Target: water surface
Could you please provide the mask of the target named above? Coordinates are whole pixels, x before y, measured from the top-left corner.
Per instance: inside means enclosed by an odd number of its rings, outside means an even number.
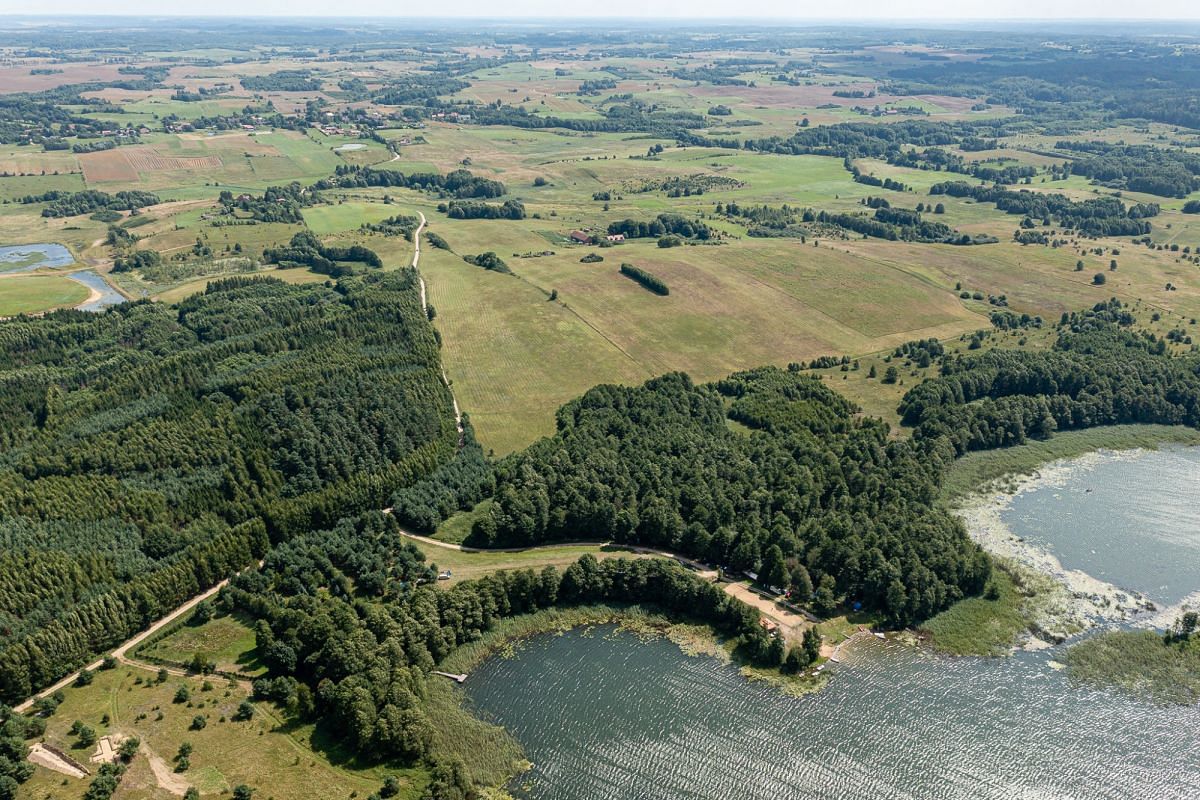
[[[708,657],[688,657],[666,640],[645,642],[609,627],[530,639],[512,659],[492,658],[471,674],[465,689],[481,715],[509,728],[535,766],[511,790],[529,800],[648,800],[652,798],[837,800],[1198,800],[1200,791],[1200,707],[1157,707],[1113,692],[1076,688],[1054,666],[1067,646],[1000,659],[949,658],[873,639],[853,645],[829,686],[818,694],[796,699],[742,678],[735,668]],[[1161,602],[1173,602],[1200,589],[1200,448],[1171,448],[1153,452],[1084,458],[1057,485],[1029,492],[1016,500],[1006,520],[1018,533],[1052,550],[1067,567],[1081,568],[1115,584],[1144,591]]]
[[[1023,653],[1006,660],[944,659],[898,645],[863,641],[824,692],[795,699],[762,684],[748,683],[734,668],[709,657],[689,657],[665,639],[648,642],[605,628],[539,637],[527,643],[513,659],[492,658],[472,674],[465,687],[481,714],[509,728],[535,766],[511,787],[519,797],[537,800],[648,800],[658,798],[833,800],[1132,800],[1194,800],[1200,796],[1200,707],[1159,708],[1102,692],[1075,689],[1047,663],[1054,653]]]
[[[74,264],[74,258],[68,249],[60,244],[50,243],[0,246],[0,273],[32,271],[41,268],[58,268]]]
[[[1169,447],[1154,451],[1101,454],[1073,462],[1065,481],[1057,481],[1017,495],[1002,518],[1015,534],[1054,554],[1067,569],[1078,569],[1119,587],[1139,591],[1161,604],[1174,605],[1200,587],[1200,447]]]
[[[76,306],[77,309],[85,311],[99,311],[109,306],[125,302],[126,298],[114,289],[98,274],[90,269],[71,273],[68,277],[82,284],[90,289],[100,292],[100,298]]]

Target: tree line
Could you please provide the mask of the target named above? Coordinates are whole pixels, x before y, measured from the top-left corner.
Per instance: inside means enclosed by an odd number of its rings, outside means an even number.
[[[628,219],[611,222],[607,229],[609,235],[623,235],[627,238],[658,238],[669,235],[674,235],[689,239],[695,239],[703,241],[716,238],[717,233],[703,223],[675,213],[660,213],[651,221]]]
[[[439,173],[416,173],[408,174],[393,170],[340,164],[332,177],[320,180],[312,188],[319,191],[336,188],[399,187],[436,193],[442,196],[463,199],[473,198],[479,199],[500,197],[506,193],[506,186],[498,181],[479,177],[466,170],[454,170],[444,175]]]
[[[904,424],[913,426],[916,441],[948,441],[956,453],[1010,446],[1049,437],[1056,431],[1126,423],[1152,423],[1200,427],[1200,379],[1196,354],[1176,358],[1169,353],[1166,339],[1128,329],[1134,318],[1115,298],[1084,312],[1068,314],[1059,322],[1057,339],[1052,350],[1035,352],[1000,350],[945,361],[940,375],[909,390],[898,407]]]
[[[1076,201],[1061,194],[1011,190],[993,186],[973,185],[960,181],[937,183],[930,188],[930,194],[972,198],[976,201],[994,203],[998,209],[1007,213],[1042,220],[1045,225],[1052,219],[1066,229],[1073,229],[1090,236],[1140,236],[1151,232],[1151,223],[1146,219],[1156,216],[1160,210],[1158,205],[1138,203],[1127,207],[1115,197],[1102,197]]]
[[[629,263],[622,263],[619,270],[621,274],[633,280],[653,293],[662,296],[669,296],[669,289],[666,283],[657,277],[646,271]]]

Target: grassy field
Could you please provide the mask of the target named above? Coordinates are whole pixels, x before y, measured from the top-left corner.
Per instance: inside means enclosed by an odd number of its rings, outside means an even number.
[[[88,289],[81,284],[66,277],[54,275],[13,275],[0,278],[0,317],[11,316],[23,313],[36,313],[52,309],[76,305],[86,300],[89,295]]]
[[[126,775],[117,796],[131,800],[170,800],[183,792],[165,789],[150,764],[158,760],[170,786],[197,786],[205,796],[221,794],[242,783],[257,789],[256,796],[308,800],[349,797],[353,791],[364,797],[379,788],[386,773],[402,777],[402,798],[416,798],[427,780],[422,770],[385,770],[381,768],[360,768],[347,764],[337,750],[328,748],[311,727],[285,724],[267,704],[255,704],[255,714],[250,721],[233,721],[232,716],[249,692],[222,679],[176,678],[158,684],[153,671],[121,666],[112,670],[98,672],[91,686],[65,689],[65,700],[48,722],[45,740],[86,763],[92,749],[78,749],[68,730],[75,719],[93,727],[100,736],[116,734],[139,736],[143,746]],[[23,800],[75,800],[83,797],[89,781],[66,778],[39,766],[33,778],[21,787],[17,796]],[[194,746],[188,771],[173,773],[173,758],[184,741]],[[185,703],[172,702],[180,684],[189,687],[191,698]],[[203,730],[192,730],[192,719],[201,714],[208,720]]]
[[[360,202],[353,201],[331,205],[320,205],[305,209],[303,215],[307,226],[317,235],[324,235],[357,229],[361,224],[378,222],[384,219],[403,213],[400,209],[393,205],[386,205],[382,203]]]
[[[1019,638],[1028,631],[1033,620],[1029,602],[1043,582],[1027,572],[998,562],[983,596],[964,599],[922,624],[922,631],[930,636],[933,646],[940,651],[954,655],[999,656],[1008,654]]]
[[[835,248],[802,245],[796,240],[746,239],[719,246],[682,247],[664,251],[649,240],[602,250],[604,262],[584,265],[579,259],[593,249],[554,245],[555,255],[512,259],[512,253],[540,252],[553,244],[546,234],[571,230],[557,221],[527,220],[518,224],[433,218],[430,225],[460,254],[494,250],[507,260],[516,277],[473,270],[456,255],[426,248],[422,263],[445,342],[447,367],[463,407],[471,413],[483,444],[503,454],[550,432],[553,410],[596,382],[636,383],[665,372],[682,369],[698,380],[713,380],[736,370],[771,363],[780,365],[834,353],[872,353],[915,338],[952,337],[985,325],[987,319],[961,302],[944,278],[927,274],[919,267],[863,259]],[[618,274],[625,260],[660,276],[672,290],[668,297],[655,296]]]
[[[250,620],[234,616],[220,616],[200,625],[184,624],[168,635],[140,649],[137,655],[161,659],[187,665],[195,655],[203,656],[218,670],[253,675],[265,673],[266,669],[258,660],[255,637]]]
[[[430,562],[436,564],[439,569],[450,569],[453,575],[450,581],[440,581],[439,586],[472,579],[497,570],[535,568],[539,569],[549,566],[565,568],[586,554],[591,554],[600,559],[619,557],[630,558],[653,557],[633,553],[618,546],[584,545],[567,544],[533,548],[515,552],[467,552],[418,544]]]

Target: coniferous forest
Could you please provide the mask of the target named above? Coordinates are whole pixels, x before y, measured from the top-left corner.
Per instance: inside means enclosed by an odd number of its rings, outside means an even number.
[[[19,700],[122,640],[187,598],[264,556],[270,544],[364,508],[382,508],[393,490],[432,471],[453,454],[457,438],[449,395],[440,378],[436,341],[419,302],[415,273],[407,271],[302,288],[267,279],[224,279],[177,306],[135,302],[101,315],[71,311],[7,322],[0,331],[2,454],[0,469],[0,699]]]

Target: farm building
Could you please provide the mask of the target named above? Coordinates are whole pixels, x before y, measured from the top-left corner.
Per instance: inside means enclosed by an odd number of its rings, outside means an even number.
[[[573,230],[569,235],[570,239],[576,242],[585,244],[591,242],[591,236],[585,232],[580,230]]]

